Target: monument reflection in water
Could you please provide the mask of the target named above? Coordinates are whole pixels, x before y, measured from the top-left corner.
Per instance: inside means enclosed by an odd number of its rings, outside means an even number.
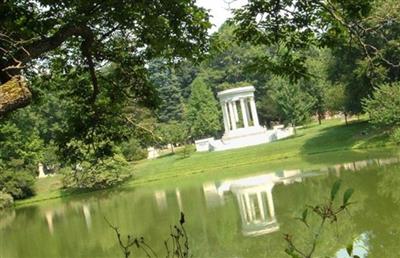
[[[224,195],[230,192],[234,194],[237,201],[239,211],[241,219],[242,229],[243,236],[257,236],[279,231],[279,224],[275,212],[273,196],[273,189],[275,185],[280,184],[288,185],[297,182],[302,182],[304,178],[311,177],[324,174],[333,173],[339,177],[342,170],[352,171],[354,172],[372,165],[385,165],[399,163],[399,157],[385,159],[375,159],[358,161],[340,164],[314,171],[288,170],[260,175],[246,177],[238,179],[230,180],[214,183],[207,183],[203,184],[203,189],[206,201],[209,206],[222,205],[224,202]]]
[[[288,184],[302,181],[300,169],[273,173],[263,175],[247,177],[233,180],[224,181],[217,187],[209,183],[202,185],[207,203],[223,203],[224,195],[228,192],[232,192],[236,198],[241,219],[242,229],[243,236],[256,236],[271,233],[279,230],[279,225],[276,218],[272,191],[274,186],[279,183]]]

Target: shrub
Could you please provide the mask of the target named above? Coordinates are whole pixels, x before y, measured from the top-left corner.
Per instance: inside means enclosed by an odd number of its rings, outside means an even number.
[[[64,170],[63,184],[65,188],[94,189],[102,189],[117,185],[123,182],[128,178],[132,176],[129,170],[129,165],[123,156],[119,155],[115,155],[114,157],[108,158],[102,161],[95,165],[91,165],[88,163],[83,163],[70,170]]]
[[[188,138],[188,128],[185,124],[185,123],[173,121],[168,122],[170,123],[163,123],[158,125],[157,132],[160,137],[161,137],[161,141],[160,143],[164,145],[171,144],[174,146],[178,144],[185,144]],[[171,152],[175,152],[174,148]]]
[[[395,144],[400,144],[400,127],[397,127],[397,128],[393,130],[391,137],[393,142],[397,143]]]
[[[143,159],[147,157],[147,153],[146,149],[142,147],[137,139],[133,138],[132,138],[128,141],[121,144],[121,150],[122,154],[125,158],[128,161],[132,161],[139,160]]]
[[[191,153],[195,152],[195,149],[193,145],[189,144],[184,144],[184,146],[180,149],[178,153],[182,158],[186,158],[190,157]]]
[[[0,190],[11,195],[15,199],[23,199],[35,195],[34,186],[35,181],[33,176],[29,173],[24,171],[6,171],[8,170],[0,172]]]
[[[364,99],[363,104],[364,110],[369,114],[370,118],[370,122],[375,125],[382,127],[387,127],[391,128],[400,125],[400,82],[390,84],[384,84],[378,87],[373,94],[372,98]]]
[[[0,191],[0,210],[8,208],[13,206],[14,200],[12,196],[10,194]]]

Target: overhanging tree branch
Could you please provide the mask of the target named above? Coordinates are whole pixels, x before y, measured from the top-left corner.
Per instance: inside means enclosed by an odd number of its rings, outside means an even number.
[[[340,12],[332,2],[328,0],[324,2],[322,1],[317,1],[318,4],[326,11],[338,22],[347,29],[351,37],[351,38],[355,38],[359,45],[361,47],[369,62],[373,65],[373,58],[371,54],[375,55],[387,65],[391,67],[396,68],[400,67],[400,63],[394,63],[389,60],[382,55],[378,47],[375,46],[366,42],[364,38],[367,35],[372,31],[376,34],[378,30],[382,29],[384,26],[383,24],[379,24],[375,26],[371,27],[366,27],[362,26],[361,21],[358,23],[350,23],[342,16]],[[383,34],[379,37],[387,41],[386,37]],[[383,20],[382,23],[386,22],[386,20]]]
[[[27,106],[30,102],[32,96],[29,90],[23,77],[15,76],[10,80],[6,83],[0,86],[0,118],[11,111],[15,110],[15,109]]]

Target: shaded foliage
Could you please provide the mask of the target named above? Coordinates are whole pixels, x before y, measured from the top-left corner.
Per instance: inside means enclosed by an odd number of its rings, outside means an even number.
[[[131,177],[132,173],[129,166],[125,159],[122,156],[117,155],[103,160],[97,164],[93,165],[86,162],[81,163],[77,165],[71,169],[66,169],[63,171],[64,175],[63,182],[63,186],[67,188],[84,189],[102,189],[117,185],[123,183],[126,179]]]
[[[364,100],[364,109],[369,115],[371,123],[378,126],[392,128],[400,125],[400,82],[392,84],[384,84],[378,87],[373,94],[373,96],[369,98]]]
[[[23,171],[15,171],[3,170],[0,174],[0,191],[11,195],[15,199],[22,199],[33,196],[35,192],[34,187],[34,177],[30,173]]]
[[[191,95],[188,101],[187,108],[187,120],[189,127],[190,136],[196,139],[213,136],[221,129],[220,114],[217,102],[212,92],[202,79],[196,78],[190,87],[192,88]]]
[[[299,83],[291,83],[283,78],[275,77],[275,79],[270,82],[274,85],[274,89],[273,96],[277,104],[285,122],[289,123],[293,126],[297,126],[303,124],[309,120],[312,108],[315,104],[315,99],[310,95],[306,92],[302,90]]]
[[[174,120],[176,121],[182,119],[183,111],[183,107],[181,91],[179,87],[177,76],[175,75],[175,71],[171,65],[166,62],[166,60],[157,59],[153,60],[149,63],[149,79],[156,89],[159,100],[159,104],[156,111],[156,116],[160,122],[168,122]]]

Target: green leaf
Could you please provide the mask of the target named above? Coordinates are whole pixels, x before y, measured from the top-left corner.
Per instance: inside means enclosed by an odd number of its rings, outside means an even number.
[[[354,191],[354,189],[352,188],[350,188],[346,190],[343,196],[343,205],[349,204],[348,203],[348,202],[352,195]]]
[[[337,180],[333,185],[331,191],[331,200],[332,202],[335,198],[340,188],[341,184],[341,180]]]
[[[352,243],[350,244],[346,247],[346,250],[349,256],[352,256],[353,250],[353,244]]]
[[[360,258],[360,256],[356,255],[354,255],[353,258]]]

